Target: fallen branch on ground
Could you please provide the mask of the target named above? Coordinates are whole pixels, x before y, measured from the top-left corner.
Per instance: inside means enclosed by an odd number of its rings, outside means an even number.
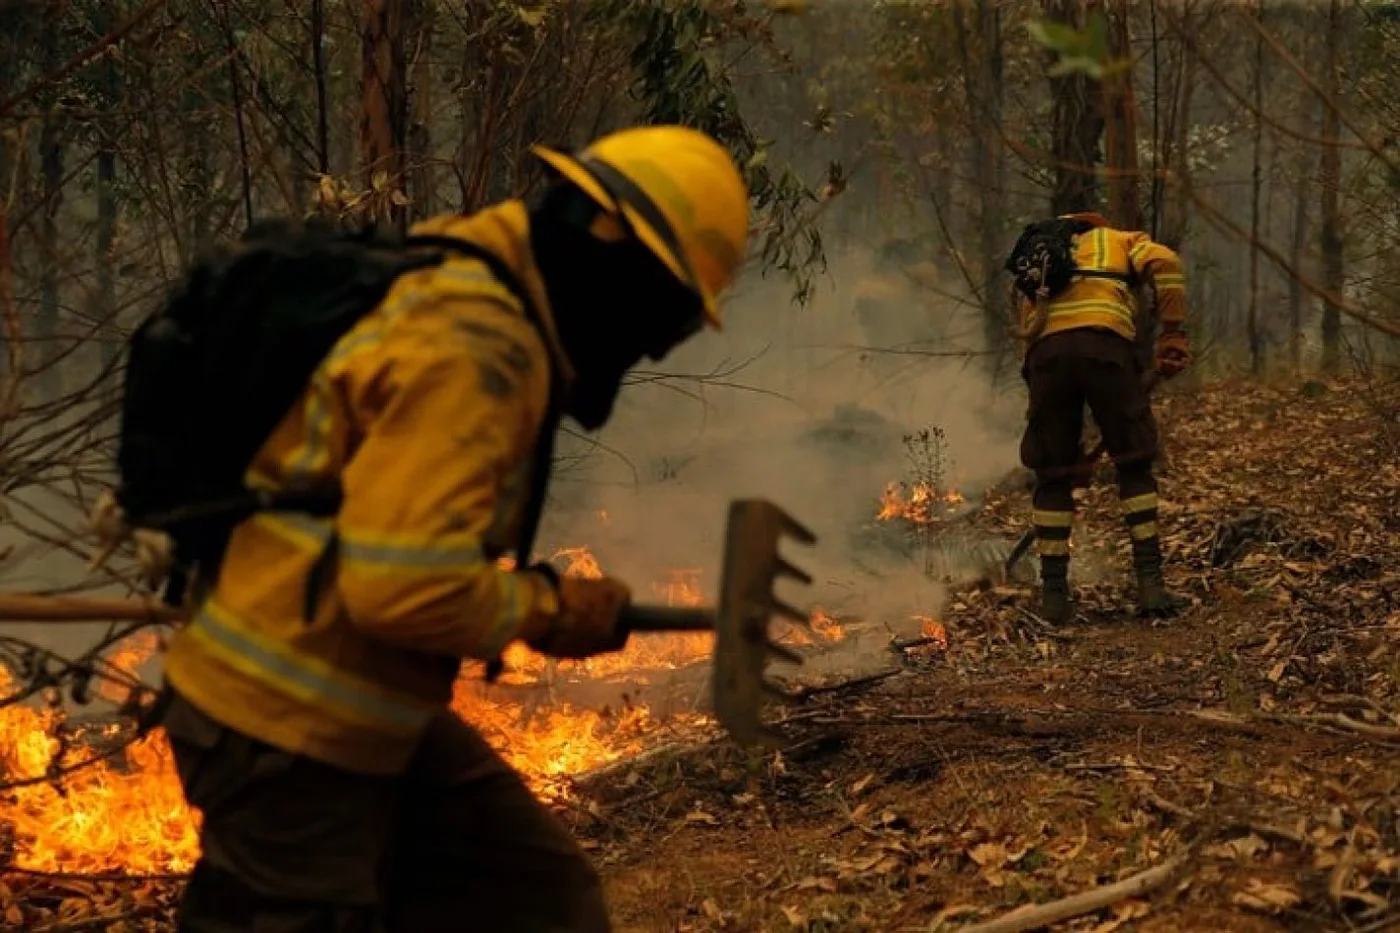
[[[1389,742],[1400,742],[1400,730],[1361,722],[1343,714],[1258,714],[1238,715],[1219,710],[1145,709],[1105,709],[1087,708],[1068,711],[1043,709],[1013,709],[977,710],[959,713],[909,713],[861,718],[834,716],[812,720],[822,725],[881,726],[935,724],[959,724],[1000,731],[1012,735],[1048,736],[1077,731],[1105,732],[1123,728],[1138,728],[1150,724],[1179,729],[1187,719],[1221,730],[1255,736],[1265,736],[1269,726],[1313,726],[1331,733],[1344,733]]]
[[[1321,725],[1356,733],[1373,738],[1391,741],[1400,741],[1400,728],[1382,726],[1359,721],[1343,713],[1321,713],[1306,715],[1280,714],[1271,714],[1268,718],[1279,722],[1306,725]]]
[[[1187,853],[1183,853],[1154,868],[1143,871],[1117,882],[1044,904],[1023,907],[990,921],[961,928],[957,933],[1021,933],[1091,913],[1127,899],[1143,895],[1166,885],[1187,860]]]
[[[882,682],[903,673],[901,667],[860,676],[847,680],[824,684],[804,685],[794,690],[782,692],[787,701],[800,702],[821,694],[866,688]]]
[[[629,771],[643,769],[648,766],[669,759],[675,759],[696,753],[708,748],[714,744],[712,739],[694,743],[668,743],[596,768],[579,775],[572,780],[575,786],[586,791],[600,784],[605,784],[616,778],[625,776]]]
[[[1222,817],[1217,817],[1221,830],[1236,829],[1244,829],[1263,837],[1271,837],[1299,845],[1309,845],[1308,839],[1297,831],[1270,823],[1255,822],[1245,817],[1232,817],[1227,815]],[[1143,801],[1156,809],[1183,819],[1194,820],[1201,819],[1203,814],[1149,791],[1143,795]]]

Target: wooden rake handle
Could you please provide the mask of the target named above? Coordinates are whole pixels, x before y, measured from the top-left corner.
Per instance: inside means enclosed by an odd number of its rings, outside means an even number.
[[[35,622],[84,623],[118,621],[145,621],[173,623],[187,619],[187,611],[153,600],[85,597],[50,596],[40,594],[0,593],[0,622]]]
[[[628,632],[677,632],[714,631],[716,623],[715,611],[711,608],[638,605],[628,605],[619,613],[619,625]]]

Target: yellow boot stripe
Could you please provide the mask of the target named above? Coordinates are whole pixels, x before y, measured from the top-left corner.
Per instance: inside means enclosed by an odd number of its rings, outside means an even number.
[[[1121,505],[1124,515],[1158,508],[1159,502],[1158,493],[1152,492],[1121,500]]]
[[[1056,511],[1035,509],[1032,516],[1033,524],[1037,526],[1052,528],[1067,528],[1072,527],[1075,512],[1069,511]]]
[[[1157,536],[1159,532],[1158,524],[1154,521],[1150,521],[1137,524],[1130,524],[1129,529],[1130,535],[1133,540],[1138,541],[1146,540]]]
[[[1043,557],[1068,556],[1070,552],[1068,540],[1037,539],[1037,551],[1038,555]]]

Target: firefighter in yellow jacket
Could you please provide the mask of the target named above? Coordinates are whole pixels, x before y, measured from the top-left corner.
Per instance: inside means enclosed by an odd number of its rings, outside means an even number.
[[[1136,350],[1136,287],[1145,284],[1153,293],[1161,329],[1156,342],[1154,367],[1165,378],[1181,373],[1191,361],[1185,329],[1185,284],[1179,255],[1143,233],[1114,229],[1097,213],[1066,214],[1048,225],[1033,225],[1062,235],[1066,244],[1061,282],[1046,282],[1041,276],[1056,277],[1055,237],[1023,235],[1007,264],[1021,290],[1022,329],[1030,343],[1023,368],[1030,395],[1028,424],[1021,445],[1022,463],[1036,474],[1033,520],[1041,566],[1042,614],[1050,621],[1065,622],[1074,614],[1068,581],[1070,535],[1074,516],[1073,490],[1084,469],[1080,444],[1086,402],[1116,466],[1122,512],[1130,535],[1141,612],[1156,615],[1178,612],[1184,603],[1164,587],[1159,529],[1157,487],[1152,468],[1158,449],[1157,428]],[[1046,285],[1036,298],[1032,286]]]
[[[524,285],[543,327],[532,327],[519,300],[478,259],[458,258],[401,277],[379,307],[342,338],[251,465],[248,482],[267,490],[339,480],[345,499],[335,521],[262,513],[235,529],[215,587],[170,645],[165,665],[172,695],[164,721],[187,797],[202,813],[202,849],[180,909],[182,932],[247,931],[602,933],[610,928],[598,878],[579,849],[506,764],[447,707],[462,659],[492,659],[516,639],[554,657],[578,658],[621,647],[616,622],[630,590],[615,580],[560,579],[545,568],[504,571],[495,562],[515,541],[554,378],[564,412],[591,431],[607,421],[625,373],[645,357],[656,359],[719,318],[718,298],[744,261],[749,195],[731,156],[712,139],[688,128],[648,126],[606,136],[578,155],[536,149],[554,176],[540,198],[425,221],[410,232],[462,238],[487,249]],[[308,616],[304,611],[308,575],[334,539],[335,569]]]

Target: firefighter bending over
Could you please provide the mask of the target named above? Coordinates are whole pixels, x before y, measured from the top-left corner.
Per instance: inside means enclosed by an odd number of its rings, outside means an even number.
[[[1036,475],[1033,519],[1041,568],[1043,616],[1050,622],[1067,622],[1074,613],[1068,580],[1069,543],[1075,508],[1073,489],[1091,465],[1084,463],[1080,446],[1086,402],[1116,466],[1122,512],[1130,534],[1140,611],[1150,615],[1172,615],[1186,604],[1164,587],[1158,519],[1158,494],[1152,466],[1158,451],[1158,432],[1135,346],[1136,285],[1143,282],[1151,287],[1162,327],[1155,346],[1154,369],[1165,378],[1181,373],[1191,361],[1185,329],[1185,289],[1182,265],[1177,254],[1144,233],[1114,229],[1097,213],[1078,213],[1028,226],[1006,263],[1020,294],[1023,335],[1030,341],[1023,370],[1030,396],[1028,422],[1021,445],[1021,462]]]
[[[340,340],[254,461],[249,476],[264,488],[339,480],[345,498],[334,523],[284,512],[261,512],[234,530],[217,581],[194,621],[172,638],[166,663],[171,699],[164,721],[187,797],[202,813],[202,850],[181,906],[180,931],[234,931],[602,933],[610,928],[599,880],[578,846],[476,732],[447,710],[462,658],[492,659],[517,638],[553,657],[580,658],[621,647],[616,621],[630,591],[616,580],[560,579],[543,566],[507,572],[495,564],[520,529],[553,386],[563,411],[591,431],[608,421],[625,372],[645,358],[657,359],[719,318],[717,299],[744,261],[748,215],[746,187],[730,155],[708,136],[679,127],[647,127],[608,135],[577,156],[537,148],[554,177],[538,199],[424,221],[411,233],[459,238],[485,248],[522,284],[542,326],[529,324],[524,305],[481,260],[462,256],[401,276],[381,304]],[[336,558],[329,579],[305,618],[306,582],[330,541]]]

